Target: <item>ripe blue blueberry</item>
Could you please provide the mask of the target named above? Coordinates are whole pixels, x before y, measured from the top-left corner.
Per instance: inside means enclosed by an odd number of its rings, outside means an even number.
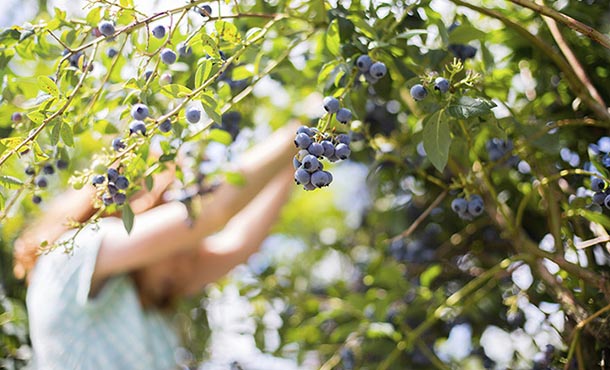
[[[323,140],[321,143],[322,146],[324,150],[323,155],[324,157],[328,158],[332,157],[335,153],[335,148],[333,144],[328,140]]]
[[[315,133],[312,129],[312,128],[305,126],[300,126],[297,130],[296,134],[304,133],[308,135],[309,137],[313,137]]]
[[[112,195],[114,195],[118,192],[118,188],[116,186],[113,182],[109,182],[107,186],[107,188],[108,192]]]
[[[112,195],[108,194],[104,194],[102,197],[102,202],[103,200],[104,205],[108,206],[114,203],[114,200]]]
[[[295,170],[299,168],[301,166],[301,162],[298,160],[296,156],[294,156],[293,159],[293,166]]]
[[[114,183],[118,189],[122,190],[127,189],[129,185],[129,181],[128,180],[125,176],[119,175],[115,181]]]
[[[185,116],[188,122],[193,124],[199,122],[199,121],[201,117],[201,111],[199,108],[195,107],[189,107],[186,111]]]
[[[192,53],[192,48],[184,43],[184,42],[178,44],[177,50],[180,57],[183,58],[190,56]]]
[[[48,185],[47,179],[43,176],[41,176],[37,178],[35,182],[38,187],[42,188],[46,188]]]
[[[610,209],[610,195],[607,195],[604,200],[604,206],[609,209]]]
[[[149,110],[147,106],[143,104],[139,103],[137,104],[136,104],[132,107],[131,112],[132,117],[136,120],[142,121],[148,117],[149,115]]]
[[[172,125],[170,119],[167,119],[159,125],[159,131],[163,132],[164,133],[168,132],[172,129]]]
[[[356,61],[356,65],[360,71],[360,72],[364,73],[368,72],[370,68],[373,63],[371,59],[368,55],[365,54],[358,57]]]
[[[335,113],[339,110],[340,106],[340,105],[339,101],[335,98],[331,96],[328,96],[323,99],[323,106],[325,110],[329,113]]]
[[[16,123],[19,122],[21,122],[23,118],[23,116],[21,112],[14,112],[11,116],[11,120]]]
[[[603,191],[606,186],[605,182],[603,179],[596,177],[591,180],[591,189],[594,191]]]
[[[610,168],[610,154],[606,154],[602,157],[601,161],[603,166],[607,168]]]
[[[347,145],[343,143],[340,143],[335,146],[335,154],[339,159],[344,160],[350,157],[351,151],[348,145]]]
[[[68,166],[68,161],[67,161],[63,159],[58,159],[56,162],[56,166],[59,170],[63,170],[67,168]]]
[[[410,93],[414,100],[419,101],[423,100],[427,95],[428,93],[426,89],[423,85],[419,84],[415,84],[410,90]]]
[[[122,151],[120,150],[125,149],[126,145],[121,138],[114,138],[112,142],[112,146],[115,151]]]
[[[165,26],[161,25],[158,25],[152,29],[152,35],[158,39],[162,39],[165,35],[166,31]]]
[[[302,132],[302,133],[297,134],[294,140],[295,146],[300,149],[306,149],[311,145],[312,141],[312,139],[307,134]]]
[[[351,120],[352,118],[352,113],[349,109],[343,108],[342,108],[337,111],[336,116],[337,121],[341,123],[345,124]]]
[[[132,122],[131,123],[129,127],[130,135],[139,133],[143,135],[146,135],[146,126],[144,122],[142,121],[136,120]]]
[[[299,150],[295,156],[295,157],[299,162],[303,162],[303,160],[309,153],[306,149],[302,149],[300,150]]]
[[[171,74],[169,73],[165,73],[161,75],[159,79],[159,84],[160,86],[164,86],[170,84],[171,84],[173,79]]]
[[[442,77],[437,77],[435,80],[434,89],[439,91],[442,93],[446,93],[449,89],[450,85],[448,80]]]
[[[327,171],[318,170],[311,174],[311,183],[317,187],[320,188],[327,186],[332,182],[332,175]]]
[[[316,171],[317,170],[321,167],[321,163],[320,162],[315,156],[311,155],[308,155],[303,158],[302,163],[302,168],[311,173]]]
[[[52,164],[48,163],[46,163],[42,168],[43,173],[49,175],[54,174],[55,172],[54,166]]]
[[[212,14],[212,10],[211,6],[207,5],[203,5],[200,7],[195,7],[194,10],[203,17],[208,17]]]
[[[349,135],[345,134],[340,134],[336,136],[335,139],[337,142],[338,143],[342,143],[348,145],[350,144],[351,140]]]
[[[310,182],[310,178],[311,176],[309,172],[303,168],[299,168],[294,172],[294,177],[296,184],[301,185],[302,185],[306,184]]]
[[[113,202],[118,205],[120,205],[124,204],[126,200],[126,196],[124,193],[118,192],[112,196]]]
[[[36,171],[35,170],[34,166],[30,165],[28,166],[27,166],[25,170],[25,174],[30,176],[34,175]]]
[[[144,78],[147,82],[150,79],[153,74],[153,71],[152,70],[148,70],[147,71],[146,70],[144,74]]]
[[[109,182],[115,182],[119,175],[118,171],[117,170],[113,168],[109,168],[107,171],[107,177]]]
[[[316,186],[311,183],[312,182],[307,182],[309,183],[303,184],[303,186],[304,190],[309,191],[311,191],[316,189]]]
[[[606,197],[608,195],[604,192],[597,192],[593,195],[592,199],[594,203],[601,205],[603,205]]]
[[[316,142],[312,142],[307,148],[308,152],[312,155],[317,156],[315,157],[320,157],[322,156],[324,152],[324,148],[321,143]]]
[[[166,48],[161,51],[160,56],[163,63],[170,65],[176,62],[177,57],[174,51],[170,49]]]
[[[98,24],[98,28],[101,34],[108,37],[113,35],[115,31],[115,28],[113,23],[107,20],[103,20]]]
[[[451,209],[456,213],[463,213],[467,211],[468,207],[468,202],[465,198],[458,197],[453,200],[451,204]]]
[[[96,186],[104,183],[106,178],[104,175],[97,175],[93,177],[92,182],[93,185]]]
[[[468,213],[475,217],[480,215],[483,213],[484,207],[483,201],[479,196],[473,195],[468,202]]]
[[[111,47],[106,50],[106,55],[110,58],[111,58],[115,57],[118,53],[118,51],[114,48]]]
[[[35,204],[40,204],[42,202],[42,198],[38,195],[33,195],[32,198],[32,202]]]
[[[372,76],[378,79],[379,79],[383,78],[386,74],[387,72],[387,68],[384,63],[380,62],[375,62],[370,66],[369,73]]]

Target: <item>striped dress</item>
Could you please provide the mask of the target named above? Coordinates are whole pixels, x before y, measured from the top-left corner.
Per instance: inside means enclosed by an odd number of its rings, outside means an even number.
[[[88,227],[76,236],[73,254],[67,254],[60,248],[39,258],[33,272],[26,298],[34,357],[33,368],[44,370],[61,369],[104,370],[117,369],[134,370],[139,369],[164,370],[177,368],[174,351],[178,344],[177,337],[169,324],[168,318],[155,310],[145,310],[141,307],[134,281],[127,275],[116,276],[108,280],[94,298],[89,297],[90,283],[104,229],[111,222],[121,222],[117,219],[106,219],[98,223],[99,227]]]

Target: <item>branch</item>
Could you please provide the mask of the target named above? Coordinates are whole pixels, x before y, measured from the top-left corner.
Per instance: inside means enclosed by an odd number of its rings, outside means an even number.
[[[409,228],[404,231],[388,241],[393,242],[409,236],[425,219],[432,211],[432,210],[438,206],[446,196],[448,194],[448,190],[446,189],[435,199],[433,203],[429,205],[427,209],[411,224]]]
[[[609,49],[610,49],[610,38],[609,38],[595,29],[558,11],[546,6],[537,4],[529,0],[509,0],[514,3],[530,9],[534,11],[547,16],[567,26],[588,37],[594,41]]]

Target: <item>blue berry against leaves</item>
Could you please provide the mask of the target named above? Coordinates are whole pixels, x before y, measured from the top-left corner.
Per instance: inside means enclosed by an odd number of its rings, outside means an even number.
[[[120,205],[124,204],[126,200],[126,196],[124,193],[118,192],[112,196],[112,199],[115,204]]]
[[[159,131],[165,133],[169,132],[172,128],[172,125],[170,119],[167,119],[159,125]]]
[[[114,140],[113,138],[112,145],[113,149],[118,152],[126,148],[126,145],[121,138],[115,138]]]
[[[199,108],[195,107],[189,107],[186,111],[185,115],[188,122],[191,123],[198,123],[201,117],[201,111]]]
[[[434,89],[440,91],[441,93],[445,93],[449,90],[450,84],[448,80],[442,77],[437,77],[435,80]]]
[[[344,160],[350,157],[351,151],[348,145],[347,145],[343,143],[340,143],[335,146],[335,154],[339,159]]]
[[[336,116],[337,121],[341,123],[345,124],[350,121],[351,121],[352,117],[352,113],[349,109],[343,108],[342,108],[337,111]]]
[[[42,169],[43,173],[49,175],[54,174],[55,172],[55,170],[52,164],[48,163],[42,167]]]
[[[309,183],[310,181],[311,176],[309,172],[303,168],[297,168],[294,175],[295,182],[299,185],[303,185]]]
[[[45,177],[41,176],[37,178],[35,183],[36,183],[37,186],[41,188],[46,188],[48,185],[47,179]]]
[[[142,121],[148,117],[149,115],[149,110],[147,106],[143,104],[139,103],[137,104],[136,104],[132,107],[131,112],[132,117],[136,120]]]
[[[340,106],[339,100],[331,96],[328,96],[323,99],[323,106],[325,110],[329,113],[335,113],[339,110]]]
[[[379,79],[383,78],[386,74],[387,72],[387,68],[384,63],[380,62],[374,62],[370,67],[369,71],[368,71],[370,75],[378,79]]]
[[[294,140],[295,146],[298,148],[302,149],[306,149],[311,145],[312,141],[311,137],[305,133],[301,133],[297,134]]]
[[[34,167],[30,165],[31,166],[27,166],[25,170],[25,174],[31,176],[35,174],[36,172],[35,168]]]
[[[366,54],[358,57],[356,61],[356,65],[360,71],[360,72],[364,73],[368,72],[370,68],[373,63],[372,59],[367,55]]]
[[[605,189],[606,185],[604,180],[596,177],[591,180],[591,189],[595,191],[601,191]]]
[[[33,197],[32,195],[32,202],[35,204],[40,204],[42,202],[42,198],[38,195],[34,195]]]
[[[68,166],[68,161],[62,159],[58,159],[56,162],[56,165],[57,169],[62,170],[66,169]]]
[[[148,70],[147,71],[146,70],[144,74],[144,78],[147,82],[150,79],[153,74],[153,71],[152,70]]]
[[[592,198],[593,202],[599,205],[603,205],[606,197],[607,197],[608,194],[605,193],[600,191],[595,193]]]
[[[315,156],[311,155],[306,155],[303,159],[301,167],[307,171],[311,173],[314,172],[320,168],[321,164],[320,162]]]
[[[159,39],[162,39],[165,35],[166,31],[165,26],[161,25],[158,25],[152,29],[152,32],[153,36]]]
[[[473,195],[469,201],[468,202],[468,213],[475,217],[480,215],[482,214],[484,209],[484,205],[483,200],[479,196]]]
[[[465,198],[458,197],[453,200],[451,204],[451,208],[454,212],[459,214],[462,213],[466,212],[468,209],[468,202]]]
[[[316,142],[312,142],[307,148],[307,149],[310,154],[315,156],[318,157],[322,156],[324,152],[324,148],[321,143]]]
[[[102,197],[102,202],[103,200],[104,205],[108,206],[114,203],[114,200],[112,195],[108,194],[104,194]]]
[[[144,122],[142,121],[136,120],[131,123],[129,127],[130,135],[139,133],[143,135],[146,135],[146,126]]]
[[[324,171],[318,170],[311,174],[311,180],[310,180],[312,184],[319,188],[327,186],[332,182],[332,176],[329,171]]]
[[[107,191],[108,189],[109,194],[114,195],[118,192],[118,188],[116,186],[113,182],[109,182],[107,186]]]
[[[114,183],[118,189],[122,190],[127,189],[129,185],[129,181],[128,180],[125,176],[119,175],[115,181]]]
[[[427,90],[424,86],[420,84],[416,84],[410,89],[410,93],[414,100],[419,101],[423,100],[427,95],[428,94]]]
[[[178,43],[177,49],[178,53],[181,58],[184,58],[190,56],[192,53],[192,48],[184,43],[183,42],[179,44]]]
[[[114,48],[111,47],[106,50],[106,55],[110,58],[111,58],[115,57],[118,53],[118,51]]]
[[[335,139],[338,143],[342,143],[348,145],[350,144],[351,140],[349,135],[345,134],[340,134],[336,136]]]
[[[169,73],[165,73],[161,75],[159,79],[159,84],[160,86],[164,86],[170,84],[171,84],[173,79],[171,74]]]
[[[92,184],[95,186],[103,184],[105,182],[106,178],[104,175],[95,175],[92,180]]]
[[[107,171],[107,177],[109,182],[115,182],[116,180],[119,176],[119,174],[117,170],[113,168],[109,168]]]
[[[170,65],[176,62],[177,57],[174,51],[170,49],[166,48],[162,50],[160,54],[162,62],[166,64]]]
[[[98,28],[101,34],[108,37],[113,35],[115,31],[115,28],[113,23],[109,21],[105,20],[103,20],[98,24]]]
[[[13,122],[17,123],[22,121],[23,117],[22,113],[20,112],[14,112],[13,114],[12,112],[11,118],[12,122]]]

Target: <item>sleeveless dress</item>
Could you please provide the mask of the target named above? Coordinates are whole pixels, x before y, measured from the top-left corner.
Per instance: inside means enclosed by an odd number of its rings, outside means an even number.
[[[177,368],[174,352],[178,345],[177,336],[170,324],[169,318],[155,310],[144,310],[141,306],[135,284],[128,275],[118,275],[107,280],[96,296],[90,298],[90,283],[102,237],[109,224],[122,221],[116,219],[103,219],[95,226],[88,226],[76,236],[73,253],[68,254],[60,247],[49,253],[40,256],[33,271],[26,299],[32,344],[34,352],[33,368],[44,370],[62,369],[103,370],[135,370],[139,369],[156,370],[167,370]],[[61,239],[74,235],[72,230]]]

